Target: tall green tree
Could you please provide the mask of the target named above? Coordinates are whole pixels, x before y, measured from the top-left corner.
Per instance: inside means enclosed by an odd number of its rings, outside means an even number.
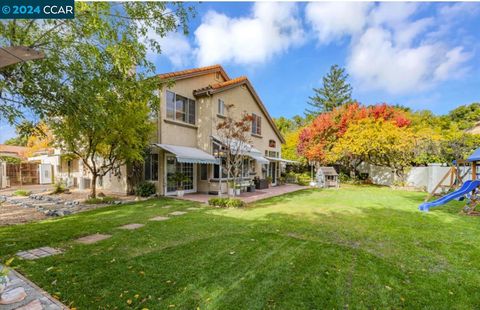
[[[21,120],[26,110],[32,111],[40,117],[55,115],[69,108],[70,89],[74,86],[71,79],[72,72],[87,76],[97,71],[95,66],[115,67],[118,72],[125,74],[137,66],[138,70],[137,76],[141,79],[154,73],[154,65],[145,57],[148,49],[161,53],[161,47],[156,39],[180,28],[187,32],[187,21],[193,9],[184,7],[181,3],[151,2],[75,2],[75,19],[67,20],[48,19],[44,20],[6,20],[0,24],[0,46],[24,46],[43,52],[46,58],[40,60],[23,62],[0,69],[0,117],[8,120],[12,123]],[[98,60],[109,61],[103,64]]]
[[[122,77],[112,74],[107,81],[108,74],[104,72],[88,79],[77,76],[71,76],[76,85],[71,93],[72,99],[71,107],[75,106],[75,110],[67,109],[62,113],[62,117],[47,118],[54,135],[57,145],[64,153],[73,155],[81,160],[92,176],[91,183],[91,197],[96,197],[97,179],[109,174],[120,177],[122,166],[143,161],[144,150],[150,139],[154,126],[149,119],[151,101],[156,99],[152,91],[152,80],[137,81],[134,77]]]
[[[337,65],[332,65],[328,74],[323,77],[323,84],[321,88],[313,88],[314,94],[311,98],[310,96],[308,104],[313,108],[306,109],[305,113],[308,115],[313,115],[315,116],[321,113],[330,111],[337,107],[352,101],[352,86],[347,82],[348,76],[344,68],[342,68]]]
[[[12,121],[22,117],[25,110],[31,110],[44,120],[52,130],[57,144],[65,153],[73,154],[79,158],[91,174],[91,196],[95,198],[97,179],[109,173],[119,174],[121,165],[143,160],[143,152],[148,143],[153,128],[149,118],[150,109],[158,109],[159,99],[155,94],[159,81],[148,77],[154,72],[154,66],[146,57],[148,48],[161,53],[160,47],[154,36],[163,36],[182,27],[185,33],[189,10],[180,5],[161,2],[125,2],[121,3],[99,2],[92,3],[76,2],[76,19],[70,20],[13,20],[0,24],[0,46],[26,46],[45,52],[45,59],[13,65],[0,70],[0,116]]]
[[[478,122],[480,121],[480,103],[471,103],[473,104],[459,106],[448,113],[450,120],[457,123],[460,129],[468,129],[474,126]]]

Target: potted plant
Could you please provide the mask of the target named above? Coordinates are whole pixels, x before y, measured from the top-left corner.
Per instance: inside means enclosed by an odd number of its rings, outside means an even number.
[[[177,185],[177,196],[179,197],[183,197],[184,195],[184,183],[189,181],[190,180],[185,174],[178,172],[176,172],[170,176],[170,181]]]
[[[13,257],[8,260],[7,260],[3,266],[0,266],[0,294],[3,293],[9,282],[8,273],[9,275],[10,269],[9,267],[12,262],[14,258]]]
[[[228,195],[230,196],[234,196],[235,192],[234,183],[233,181],[229,181],[228,184]]]
[[[235,187],[235,195],[238,196],[239,196],[241,192],[241,188],[240,184],[236,184]]]

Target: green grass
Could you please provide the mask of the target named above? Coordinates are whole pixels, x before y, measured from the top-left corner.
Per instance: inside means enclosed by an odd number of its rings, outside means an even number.
[[[15,196],[29,196],[31,193],[31,191],[23,190],[17,190],[12,194]]]
[[[71,216],[36,223],[0,228],[0,254],[4,259],[18,251],[46,245],[66,249],[64,254],[32,261],[15,260],[14,265],[32,280],[67,304],[80,309],[143,309],[198,309],[258,309],[265,308],[288,309],[382,309],[386,308],[471,309],[480,308],[480,218],[459,214],[463,203],[455,202],[423,214],[416,209],[426,194],[391,190],[387,188],[360,186],[345,186],[338,190],[308,190],[266,200],[244,209],[215,209],[209,207],[161,222],[148,222],[149,218],[198,205],[188,202],[165,199],[156,199],[135,204],[109,207]],[[92,245],[75,244],[72,240],[96,232],[112,234],[111,238]],[[132,231],[119,230],[115,227],[128,223],[145,223],[145,227]],[[169,209],[161,208],[166,204],[173,206]]]

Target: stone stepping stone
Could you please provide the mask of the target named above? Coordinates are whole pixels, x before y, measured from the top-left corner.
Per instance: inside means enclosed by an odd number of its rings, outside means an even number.
[[[187,210],[194,211],[201,210],[201,208],[195,207],[190,207],[188,208],[187,209]]]
[[[169,217],[159,216],[156,217],[148,219],[151,221],[164,221],[169,219]]]
[[[134,223],[130,224],[129,224],[118,227],[119,229],[130,230],[134,230],[145,226],[144,224]]]
[[[19,302],[25,299],[27,295],[26,294],[25,289],[22,287],[18,287],[13,289],[12,289],[5,292],[1,294],[0,303],[0,305],[8,305]]]
[[[176,211],[169,213],[170,215],[177,216],[183,215],[187,213],[188,212],[179,211]]]
[[[40,247],[42,248],[38,248],[26,251],[21,251],[16,254],[18,256],[23,259],[32,260],[50,256],[62,253],[63,252],[59,249],[54,248],[50,247]]]
[[[40,301],[41,300],[36,299],[21,307],[14,309],[17,310],[42,310],[44,309]]]
[[[76,241],[83,244],[91,244],[107,239],[111,237],[111,235],[96,233],[98,234],[95,234],[79,238]]]

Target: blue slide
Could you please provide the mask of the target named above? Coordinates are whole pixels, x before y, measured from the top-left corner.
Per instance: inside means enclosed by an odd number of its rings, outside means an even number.
[[[419,210],[422,211],[428,212],[430,207],[433,207],[442,205],[454,199],[460,198],[461,197],[476,189],[476,188],[480,186],[480,180],[468,180],[457,190],[431,202],[426,202],[424,203],[419,206]]]

